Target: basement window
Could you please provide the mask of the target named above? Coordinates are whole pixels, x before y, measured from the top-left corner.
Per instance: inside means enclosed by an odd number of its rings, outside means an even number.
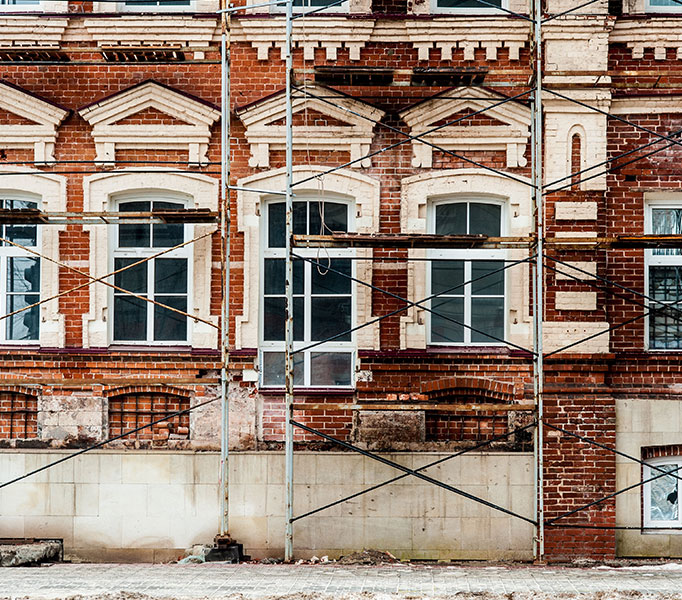
[[[645,482],[643,490],[644,500],[644,527],[651,528],[676,529],[682,526],[680,517],[679,500],[680,477],[682,477],[682,457],[678,456],[649,459],[643,468],[643,477]],[[661,470],[671,474],[662,474]]]
[[[682,3],[677,0],[647,0],[646,5],[646,12],[682,12]]]
[[[481,2],[478,0],[432,0],[432,6],[433,12],[441,12],[482,13],[499,13],[501,8],[508,8],[508,0],[485,0]]]
[[[37,427],[37,398],[23,393],[6,391],[0,392],[0,439],[25,439],[36,438],[38,434]]]

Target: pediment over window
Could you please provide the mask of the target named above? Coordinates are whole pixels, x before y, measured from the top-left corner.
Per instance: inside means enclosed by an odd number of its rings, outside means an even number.
[[[2,127],[2,135],[0,139],[0,148],[13,149],[34,149],[34,160],[38,163],[48,163],[54,161],[54,150],[58,127],[70,111],[52,102],[46,100],[19,87],[4,81],[0,81],[0,123]]]
[[[455,88],[430,99],[424,100],[399,114],[410,128],[411,135],[419,135],[436,128],[436,130],[424,136],[425,140],[445,149],[455,151],[478,150],[506,150],[507,167],[522,167],[527,165],[525,154],[530,134],[531,113],[527,107],[513,101],[497,106],[504,98],[497,94],[481,88]],[[432,168],[433,147],[415,140],[412,144],[413,150],[413,167]],[[444,100],[442,96],[447,96],[452,99]],[[446,125],[454,121],[458,121],[451,125]],[[464,119],[468,115],[474,115]]]
[[[97,153],[97,161],[114,161],[116,150],[145,149],[175,149],[188,150],[189,164],[205,164],[210,135],[210,128],[220,115],[218,107],[195,97],[150,80],[104,98],[79,110],[79,114],[91,125]]]
[[[304,91],[294,91],[292,103],[293,113],[293,150],[348,151],[352,160],[357,160],[369,152],[375,123],[383,117],[384,112],[364,102],[323,86],[306,86],[306,91],[315,96],[325,97],[321,99],[305,95]],[[284,150],[286,139],[285,117],[286,105],[285,91],[280,92],[237,109],[237,113],[246,128],[246,137],[251,149],[250,167],[268,167],[270,150]],[[366,158],[352,165],[356,167],[369,167],[372,159]]]

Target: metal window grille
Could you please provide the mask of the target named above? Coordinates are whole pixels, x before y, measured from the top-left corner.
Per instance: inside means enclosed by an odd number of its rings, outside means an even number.
[[[15,392],[0,392],[0,439],[27,439],[38,437],[37,414],[37,398],[26,394]]]
[[[113,437],[142,426],[181,410],[190,409],[189,398],[171,394],[133,393],[110,398],[108,411],[109,419],[109,435]],[[127,439],[148,440],[156,444],[165,444],[170,439],[189,439],[189,427],[190,423],[189,412],[129,435]]]

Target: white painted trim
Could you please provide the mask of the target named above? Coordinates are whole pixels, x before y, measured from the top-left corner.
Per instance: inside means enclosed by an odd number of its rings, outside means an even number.
[[[486,109],[484,115],[502,122],[504,125],[477,125],[466,119],[423,136],[423,139],[447,150],[505,150],[507,157],[507,167],[524,167],[527,163],[525,156],[529,138],[530,110],[518,103],[512,102],[491,108],[495,102],[504,100],[497,95],[481,88],[467,88],[450,89],[448,96],[468,98],[463,100],[456,99],[445,101],[433,98],[401,112],[400,116],[410,128],[410,135],[420,135],[434,128],[434,124],[446,119],[453,120],[453,116],[464,110],[479,111]],[[417,140],[411,141],[413,152],[412,167],[432,168],[433,147]]]
[[[97,154],[96,159],[103,161],[114,161],[116,149],[187,149],[189,156],[189,164],[206,164],[211,127],[220,115],[219,111],[179,93],[150,81],[142,85],[125,90],[80,110],[79,114],[92,126],[91,134],[95,142]],[[149,108],[154,108],[186,124],[158,125],[147,124],[135,125],[117,125],[118,121]]]
[[[92,175],[84,178],[84,211],[100,212],[106,210],[117,195],[139,191],[143,194],[167,191],[174,195],[181,195],[191,198],[193,207],[217,210],[219,184],[217,179],[204,175],[192,173],[174,174],[150,172],[148,167],[144,172],[134,169]],[[194,273],[190,287],[194,292],[188,303],[188,312],[217,325],[218,317],[210,314],[210,290],[212,259],[211,236],[192,244]],[[83,347],[107,347],[110,343],[108,324],[108,286],[93,284],[90,288],[89,312],[83,315]],[[115,227],[106,227],[99,225],[88,225],[83,228],[90,233],[90,272],[97,278],[109,272],[109,239],[115,232]],[[217,348],[217,330],[202,322],[188,322],[188,335],[194,348]],[[214,225],[195,225],[193,236],[197,237],[215,229]],[[149,341],[149,345],[164,345]]]

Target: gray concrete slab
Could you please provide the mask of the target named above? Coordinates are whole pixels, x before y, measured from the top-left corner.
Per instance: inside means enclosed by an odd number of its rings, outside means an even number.
[[[278,565],[205,563],[190,565],[114,564],[61,564],[32,568],[7,568],[0,570],[0,598],[41,600],[67,598],[71,596],[94,597],[102,596],[128,598],[133,594],[188,600],[203,598],[222,598],[239,594],[248,599],[301,594],[303,598],[352,598],[361,594],[363,599],[388,597],[403,598],[432,598],[460,593],[491,594],[518,594],[551,599],[557,594],[579,595],[583,597],[598,597],[605,592],[641,593],[682,598],[682,564],[619,568],[577,568],[522,566],[385,565],[381,566],[303,565]]]

